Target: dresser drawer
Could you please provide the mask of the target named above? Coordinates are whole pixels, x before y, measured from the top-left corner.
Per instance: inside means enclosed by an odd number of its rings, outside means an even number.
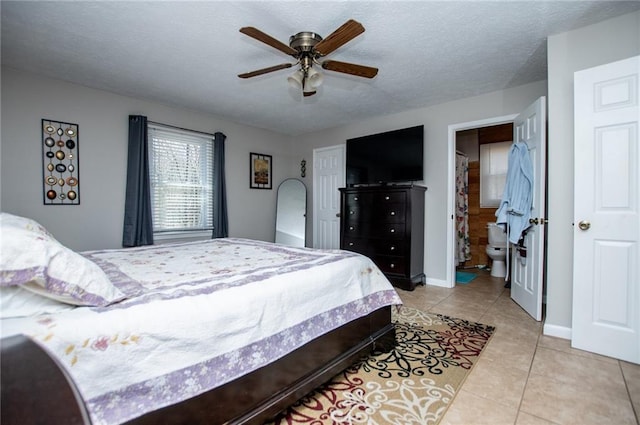
[[[350,193],[345,195],[345,200],[346,204],[350,206],[366,205],[370,205],[373,201],[375,197],[373,193]]]
[[[367,226],[355,220],[349,220],[346,225],[343,226],[343,234],[345,238],[355,237],[362,236],[367,236],[369,232],[367,230]]]
[[[344,217],[345,221],[349,223],[365,222],[371,220],[371,211],[364,207],[357,205],[346,205],[345,208]]]
[[[376,239],[370,241],[372,246],[372,250],[374,255],[383,255],[400,256],[404,256],[405,252],[405,247],[402,239],[396,240],[397,239],[374,240]]]
[[[384,273],[399,274],[404,275],[407,270],[406,264],[407,262],[406,257],[397,256],[375,255],[373,259],[375,263],[380,269]]]
[[[403,239],[405,236],[405,223],[376,223],[369,226],[368,236],[372,238],[395,239]]]
[[[347,205],[345,208],[345,218],[347,223],[349,224],[357,222],[392,223],[403,223],[405,220],[405,206],[402,204],[392,204],[381,206],[371,205],[367,206],[361,205]]]
[[[406,194],[404,191],[400,192],[394,191],[386,192],[377,193],[373,196],[373,200],[376,204],[393,203],[398,203],[405,204],[406,200]]]
[[[373,221],[379,222],[392,223],[403,223],[405,220],[405,205],[397,203],[390,203],[392,204],[379,205],[375,205],[371,208],[373,209],[372,214]]]
[[[342,249],[351,251],[366,255],[370,255],[372,248],[370,244],[369,240],[365,239],[350,237],[345,236],[342,241],[341,248]]]
[[[385,204],[395,203],[404,204],[406,203],[406,192],[401,192],[392,191],[388,192],[373,192],[349,193],[345,195],[345,201],[347,205],[352,206],[360,205],[360,206],[373,204],[376,206],[381,206]]]
[[[387,223],[365,222],[354,220],[348,220],[343,226],[343,237],[348,237],[382,239],[386,239],[393,240],[405,238],[405,223]]]

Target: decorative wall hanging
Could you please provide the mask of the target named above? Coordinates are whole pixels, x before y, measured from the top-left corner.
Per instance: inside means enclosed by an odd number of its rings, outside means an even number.
[[[43,201],[45,205],[80,205],[79,155],[79,146],[78,125],[75,124],[42,119],[42,137],[41,141],[43,165]]]
[[[263,154],[254,153],[250,153],[250,188],[259,189],[272,189],[272,156]]]

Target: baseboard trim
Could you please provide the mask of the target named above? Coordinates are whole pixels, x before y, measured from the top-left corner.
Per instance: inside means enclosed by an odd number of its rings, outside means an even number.
[[[556,337],[568,340],[571,340],[572,330],[571,328],[549,324],[545,324],[543,328],[543,334],[549,336]]]
[[[426,279],[425,281],[427,285],[443,287],[447,288],[451,288],[446,280],[437,279],[427,278]]]

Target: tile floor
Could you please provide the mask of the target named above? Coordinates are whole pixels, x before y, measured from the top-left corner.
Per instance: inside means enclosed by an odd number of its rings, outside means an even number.
[[[397,290],[406,306],[497,326],[496,332],[443,418],[440,425],[509,424],[513,425],[586,424],[639,424],[640,410],[640,366],[610,358],[571,348],[570,341],[542,335],[542,323],[534,320],[510,299],[509,289],[505,289],[503,279],[491,277],[488,272],[478,270],[478,277],[467,285],[457,285],[452,289],[430,286],[418,286],[413,292]]]

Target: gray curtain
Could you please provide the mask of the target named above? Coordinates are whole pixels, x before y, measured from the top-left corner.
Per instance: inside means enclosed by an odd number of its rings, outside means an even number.
[[[147,132],[147,117],[129,115],[129,132],[125,208],[122,246],[129,247],[153,244],[152,210],[151,205]]]
[[[214,198],[214,228],[212,234],[212,238],[217,238],[228,237],[228,223],[226,193],[225,172],[225,144],[226,136],[220,132],[216,132],[214,135],[214,184],[213,192]]]

